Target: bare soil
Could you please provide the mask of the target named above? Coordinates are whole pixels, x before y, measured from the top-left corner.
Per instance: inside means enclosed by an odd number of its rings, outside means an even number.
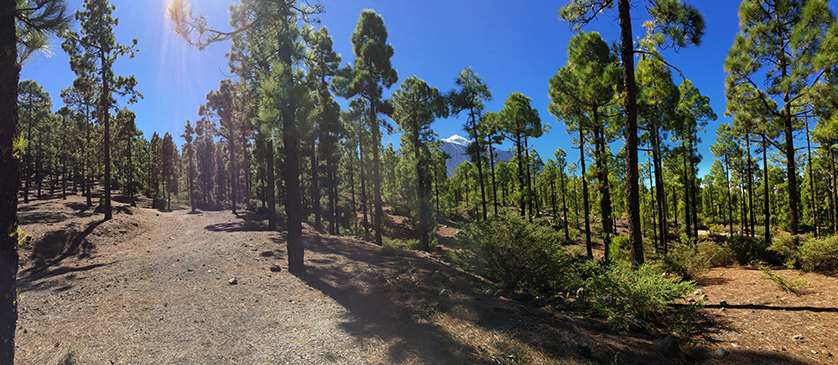
[[[58,364],[71,354],[69,363],[84,364],[574,364],[578,363],[655,364],[682,363],[679,359],[661,354],[652,341],[668,334],[612,331],[598,319],[567,310],[557,297],[522,300],[513,293],[499,293],[493,283],[455,269],[424,253],[404,250],[386,250],[355,238],[332,236],[306,228],[306,275],[288,274],[284,232],[267,231],[265,217],[246,212],[191,211],[176,203],[173,211],[151,210],[151,201],[142,201],[139,208],[116,202],[114,219],[106,222],[77,195],[67,198],[36,199],[20,206],[21,227],[30,237],[20,249],[22,261],[18,282],[22,295],[16,342],[17,364]],[[694,335],[678,340],[692,363],[727,363],[794,364],[833,363],[838,335],[838,278],[805,273],[809,283],[803,296],[785,294],[750,268],[714,269],[699,281],[709,304]],[[454,239],[457,229],[450,223],[439,230],[444,239]],[[731,352],[724,360],[713,353],[720,345]]]

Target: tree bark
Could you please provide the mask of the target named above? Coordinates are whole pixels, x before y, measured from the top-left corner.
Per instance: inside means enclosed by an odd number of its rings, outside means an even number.
[[[265,195],[267,196],[268,214],[268,229],[272,231],[277,230],[276,203],[276,194],[275,190],[276,180],[274,169],[274,150],[273,137],[267,138],[266,159],[267,178]]]
[[[595,124],[594,128],[597,171],[598,179],[600,184],[599,188],[600,192],[600,207],[602,215],[603,244],[605,253],[604,257],[607,262],[609,258],[609,251],[611,240],[611,236],[613,233],[612,206],[610,188],[608,176],[607,159],[605,148],[604,132],[598,124],[598,117],[596,111],[594,113]]]
[[[382,229],[383,209],[381,197],[381,189],[380,158],[379,153],[380,129],[377,120],[375,104],[375,100],[368,100],[370,108],[369,120],[372,131],[373,176],[374,200],[374,228],[375,244],[380,246],[383,245],[382,234]]]
[[[20,185],[20,175],[19,164],[13,153],[13,141],[15,137],[18,122],[17,93],[20,69],[17,63],[16,34],[15,23],[16,1],[1,1],[0,6],[0,51],[0,88],[0,169],[4,177],[0,180],[0,242],[0,364],[14,364],[16,322],[18,318],[16,277],[19,265],[19,258],[17,250],[18,240],[17,196]]]
[[[310,161],[311,175],[312,207],[315,217],[315,229],[320,230],[322,229],[322,224],[320,200],[320,189],[319,185],[317,151],[314,138],[311,141],[311,157]]]
[[[631,24],[631,17],[630,13],[631,5],[629,0],[618,0],[619,20],[621,31],[621,58],[623,66],[623,77],[625,94],[625,109],[626,121],[625,125],[626,165],[626,196],[627,214],[629,229],[629,242],[632,267],[636,268],[644,263],[644,249],[642,239],[642,233],[640,225],[639,202],[638,171],[637,130],[636,79],[635,81],[633,38]]]
[[[584,133],[580,130],[580,152],[581,176],[583,195],[583,204],[585,228],[586,252],[589,259],[593,259],[592,246],[591,241],[589,203],[587,182],[585,176],[586,168],[584,154],[585,146]]]
[[[110,119],[109,115],[110,107],[110,86],[108,81],[109,68],[104,66],[106,54],[104,50],[100,48],[100,59],[104,63],[101,71],[102,83],[102,94],[100,102],[102,122],[104,125],[104,134],[103,138],[104,142],[104,195],[104,221],[112,219],[111,192],[111,175],[110,146]]]
[[[747,128],[745,133],[746,141],[746,148],[747,154],[746,169],[748,177],[748,193],[750,216],[750,234],[753,238],[755,234],[755,211],[753,197],[753,175],[751,163],[750,140],[750,132]]]
[[[489,139],[489,146],[490,154],[489,158],[492,177],[493,200],[494,214],[497,216],[498,212],[497,189],[495,173],[495,169],[494,158],[495,158],[494,151],[492,143],[492,137],[490,134]]]

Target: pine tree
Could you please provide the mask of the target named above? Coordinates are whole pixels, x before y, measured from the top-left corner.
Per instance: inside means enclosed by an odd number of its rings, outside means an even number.
[[[478,168],[479,181],[481,194],[482,212],[483,221],[487,218],[486,198],[483,169],[484,137],[481,126],[481,116],[484,109],[484,102],[490,101],[492,97],[491,92],[488,87],[476,73],[468,66],[467,68],[460,72],[455,83],[460,89],[451,91],[446,95],[451,105],[451,113],[456,116],[461,112],[467,112],[468,121],[464,127],[466,130],[474,146],[469,148],[474,150],[476,158],[474,162]]]
[[[17,215],[17,199],[20,183],[20,172],[18,160],[20,156],[20,141],[16,139],[18,123],[17,103],[20,66],[18,50],[20,45],[26,43],[26,39],[22,38],[22,34],[54,32],[68,22],[65,2],[60,0],[31,0],[27,1],[0,1],[0,72],[0,170],[4,174],[0,182],[0,241],[0,364],[13,364],[15,356],[15,338],[16,322],[18,317],[17,302],[19,297],[16,284],[19,261],[17,250],[20,237]]]
[[[626,120],[624,129],[626,149],[626,199],[629,228],[629,243],[633,268],[643,264],[644,258],[639,207],[639,186],[637,128],[637,91],[634,67],[634,54],[632,29],[631,0],[616,0],[620,30],[620,57],[623,68],[623,100]],[[684,5],[680,0],[654,0],[645,2],[647,12],[653,20],[651,30],[660,44],[670,41],[672,46],[679,48],[691,44],[699,45],[704,31],[704,23],[701,14],[693,7]],[[571,0],[560,11],[560,17],[568,21],[573,29],[578,31],[582,27],[597,17],[600,12],[614,7],[616,1],[582,0]]]
[[[394,108],[393,118],[404,132],[403,137],[406,146],[412,150],[415,161],[415,168],[417,187],[417,199],[419,207],[419,224],[421,248],[425,251],[430,251],[431,216],[429,206],[431,196],[430,192],[428,168],[430,164],[430,152],[427,145],[434,140],[435,134],[430,128],[431,123],[438,117],[447,117],[448,109],[444,99],[435,88],[429,86],[422,80],[414,76],[403,81],[400,87],[394,94],[391,100]]]
[[[826,0],[795,0],[771,2],[760,0],[744,0],[739,7],[741,31],[736,36],[725,63],[727,73],[726,88],[734,88],[740,84],[747,84],[754,88],[758,99],[774,117],[781,121],[784,135],[783,151],[786,157],[786,173],[788,181],[789,207],[789,229],[796,242],[799,229],[799,199],[794,141],[795,120],[806,112],[801,106],[812,91],[816,81],[838,64],[838,51],[835,40],[838,34],[835,18]],[[770,107],[769,100],[776,101],[779,107]]]
[[[85,10],[76,12],[75,17],[81,26],[80,33],[69,32],[65,34],[66,40],[61,46],[70,56],[71,69],[78,75],[87,75],[98,71],[99,75],[96,81],[99,91],[97,105],[97,120],[104,126],[103,143],[104,161],[104,220],[110,220],[112,216],[111,197],[110,112],[113,105],[113,93],[128,97],[128,104],[135,102],[141,95],[133,90],[138,81],[133,77],[114,76],[113,65],[118,57],[126,55],[132,58],[136,51],[137,39],[132,40],[132,45],[124,45],[117,43],[114,34],[113,28],[119,21],[111,16],[116,7],[109,4],[108,0],[85,0],[83,6]]]
[[[382,246],[382,225],[383,211],[381,197],[381,186],[379,145],[381,137],[380,125],[390,128],[386,121],[378,118],[378,114],[388,115],[392,113],[392,107],[387,100],[383,99],[382,93],[384,88],[388,88],[398,81],[397,71],[392,67],[390,59],[394,53],[393,46],[387,43],[388,34],[382,17],[371,10],[367,9],[362,12],[351,38],[355,59],[351,68],[348,66],[342,70],[334,85],[338,94],[347,98],[358,97],[367,100],[368,121],[372,134],[373,182],[374,192],[374,219],[375,243]]]

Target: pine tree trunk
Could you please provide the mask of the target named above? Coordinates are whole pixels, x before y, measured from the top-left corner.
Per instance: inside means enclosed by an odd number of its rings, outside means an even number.
[[[748,193],[750,216],[750,233],[751,237],[755,237],[755,212],[753,196],[753,171],[751,163],[750,140],[750,131],[746,130],[746,140],[747,162],[746,169],[748,177]]]
[[[362,139],[359,133],[359,163],[360,173],[361,195],[361,204],[363,216],[364,235],[364,239],[368,241],[370,237],[369,232],[369,223],[367,211],[368,209],[368,200],[366,186],[366,179],[363,158],[364,157]]]
[[[418,128],[414,125],[413,136],[413,144],[414,156],[416,160],[417,190],[417,198],[419,201],[419,225],[421,249],[426,252],[430,252],[429,231],[429,215],[427,203],[427,198],[428,192],[426,191],[424,166],[425,162],[422,158],[421,154],[422,144],[419,138],[419,133]],[[485,219],[485,198],[484,200],[484,221]]]
[[[562,205],[562,209],[564,224],[565,241],[568,242],[570,241],[569,236],[569,227],[568,229],[569,223],[567,218],[566,195],[566,185],[564,179],[564,172],[560,172],[560,177]]]
[[[807,118],[806,129],[806,137],[808,153],[807,154],[807,163],[810,186],[810,202],[813,226],[814,232],[816,237],[819,236],[819,225],[817,213],[816,202],[816,193],[814,183],[812,164],[811,150],[811,146],[808,125],[808,120]]]
[[[685,232],[688,237],[691,237],[692,233],[691,227],[690,204],[690,196],[691,180],[689,179],[689,175],[687,165],[688,156],[689,152],[688,152],[686,143],[682,142],[683,152],[683,177],[685,193],[684,196],[685,207],[684,208],[684,212]]]
[[[605,148],[604,132],[598,124],[598,117],[595,110],[594,115],[595,128],[594,126],[597,173],[600,184],[599,188],[600,192],[600,207],[602,215],[603,244],[605,252],[605,260],[609,260],[609,249],[613,232],[613,221],[611,217],[612,212],[611,209],[612,204],[610,196],[610,187],[608,179],[608,175],[607,158]]]
[[[101,71],[102,83],[102,94],[100,102],[102,121],[104,125],[104,162],[105,166],[104,171],[104,221],[112,219],[111,192],[111,175],[110,146],[110,119],[109,115],[110,107],[110,87],[108,78],[109,76],[109,70],[103,66]],[[104,61],[106,56],[104,51],[100,49],[100,60]]]
[[[0,364],[14,364],[16,322],[18,318],[16,279],[19,265],[18,240],[17,196],[20,185],[20,173],[18,161],[13,154],[13,142],[17,128],[18,119],[17,106],[17,89],[20,69],[17,62],[15,19],[16,9],[16,1],[1,1],[0,7],[0,49],[5,51],[0,54],[0,169],[4,177],[0,180],[0,229],[0,289]]]
[[[591,242],[589,202],[587,180],[586,182],[585,174],[586,170],[584,154],[585,146],[584,134],[580,129],[580,160],[582,175],[581,174],[584,213],[585,231],[586,252],[589,259],[593,259],[592,245]]]
[[[526,209],[524,184],[523,159],[523,153],[521,145],[522,144],[520,132],[516,132],[516,145],[518,160],[518,173],[520,193],[519,202],[519,212],[521,216],[526,216]]]
[[[829,146],[829,156],[832,180],[832,202],[833,214],[832,216],[833,220],[832,222],[833,232],[838,231],[838,175],[836,175],[835,160],[834,151],[833,146]]]
[[[31,181],[32,169],[32,162],[31,149],[27,148],[26,151],[26,163],[25,178],[24,199],[24,203],[29,203],[29,193]],[[31,144],[32,135],[32,122],[34,118],[32,108],[32,95],[30,91],[29,95],[29,103],[28,128],[27,140],[28,138]],[[14,89],[17,90],[17,84]],[[15,99],[17,96],[15,93]],[[17,100],[14,101],[17,103]]]
[[[668,252],[668,242],[667,211],[665,185],[663,181],[662,170],[662,160],[660,148],[660,144],[657,126],[652,130],[653,152],[653,157],[655,180],[659,222],[659,240],[664,253]]]
[[[724,156],[725,162],[725,172],[727,192],[728,212],[729,237],[733,237],[733,220],[732,201],[729,172],[729,159],[727,155]]]
[[[382,229],[383,209],[381,197],[381,186],[380,163],[379,149],[380,133],[380,128],[377,121],[375,105],[373,100],[369,100],[370,110],[370,119],[373,135],[372,148],[373,158],[373,176],[374,198],[374,220],[375,242],[379,246],[383,245],[382,234]]]
[[[312,207],[315,217],[315,229],[320,230],[322,229],[322,222],[320,200],[320,189],[319,185],[317,148],[316,147],[314,137],[311,141],[311,157],[310,161],[311,177],[312,203]]]
[[[625,113],[626,117],[625,132],[626,160],[626,196],[627,214],[629,229],[629,239],[631,262],[634,269],[645,262],[644,257],[641,226],[640,226],[638,173],[637,126],[636,84],[634,68],[634,53],[630,11],[632,3],[628,0],[618,0],[619,19],[621,31],[621,58],[623,66],[623,78],[625,94]]]
[[[273,137],[267,139],[266,157],[267,179],[266,190],[265,195],[267,196],[268,214],[268,229],[272,231],[277,230],[276,203],[276,195],[275,191],[276,179],[274,169],[274,152]]]
[[[477,156],[477,160],[478,174],[480,186],[482,209],[483,207],[482,217],[484,221],[487,219],[487,208],[486,201],[483,169],[482,158],[482,149],[483,147],[480,143],[481,139],[478,133],[477,126],[477,120],[473,110],[471,114],[472,124],[472,133],[474,137],[475,141],[478,145]]]
[[[489,139],[489,146],[490,154],[489,158],[492,177],[492,188],[493,193],[492,195],[493,199],[494,215],[498,215],[498,210],[497,189],[495,173],[495,165],[494,161],[495,157],[494,150],[492,144],[492,137],[490,134]]]
[[[531,167],[528,143],[528,139],[525,134],[524,139],[525,158],[526,172],[526,180],[527,184],[526,195],[527,204],[529,211],[529,219],[531,223],[534,216],[533,208],[534,200],[535,202],[531,179],[532,181]]]

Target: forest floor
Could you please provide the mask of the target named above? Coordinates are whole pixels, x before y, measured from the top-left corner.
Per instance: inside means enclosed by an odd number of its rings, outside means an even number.
[[[331,236],[305,227],[307,275],[288,274],[284,233],[267,230],[265,218],[248,212],[191,211],[176,203],[173,211],[153,210],[149,201],[142,201],[139,208],[114,201],[114,219],[106,222],[77,195],[68,198],[36,199],[19,206],[20,225],[29,238],[20,248],[21,262],[18,283],[21,293],[16,344],[16,364],[565,364],[588,363],[622,364],[681,363],[680,358],[664,356],[652,342],[668,334],[612,331],[599,320],[578,312],[565,311],[558,301],[516,301],[514,294],[498,293],[493,283],[455,269],[429,255],[409,250],[386,250],[355,238]],[[801,275],[809,282],[801,296],[786,294],[749,267],[714,269],[700,279],[701,289],[694,297],[705,295],[710,299],[692,336],[677,339],[691,363],[712,364],[734,363],[785,364],[835,363],[838,346],[838,278],[816,274]],[[452,238],[457,228],[444,226],[439,232]],[[714,354],[720,346],[731,353],[723,359]]]

